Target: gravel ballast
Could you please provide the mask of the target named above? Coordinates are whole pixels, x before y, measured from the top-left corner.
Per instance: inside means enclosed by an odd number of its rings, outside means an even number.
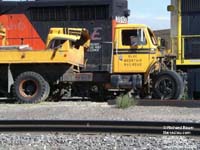
[[[26,150],[162,150],[181,150],[196,150],[200,149],[200,139],[188,137],[176,136],[151,136],[137,135],[127,136],[107,134],[92,135],[74,134],[53,133],[49,134],[18,133],[16,134],[5,133],[0,135],[0,148],[5,150],[9,149]]]
[[[125,109],[120,109],[113,106],[106,104],[108,103],[84,102],[44,102],[46,103],[32,104],[0,104],[0,119],[3,120],[22,119],[35,120],[39,119],[44,120],[61,120],[118,120],[123,120],[146,121],[170,121],[193,122],[200,122],[200,108],[171,107],[163,106],[152,106],[154,107],[146,106],[133,106],[129,108]]]

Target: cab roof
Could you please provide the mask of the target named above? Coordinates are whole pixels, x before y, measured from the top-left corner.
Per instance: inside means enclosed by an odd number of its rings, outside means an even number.
[[[144,24],[118,24],[117,23],[116,28],[147,28],[148,26]]]

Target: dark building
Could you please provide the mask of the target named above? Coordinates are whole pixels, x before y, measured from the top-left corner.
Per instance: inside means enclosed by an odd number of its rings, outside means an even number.
[[[167,49],[171,49],[171,44],[170,33],[170,29],[165,29],[161,30],[155,30],[154,32],[156,36],[161,38],[165,40],[165,48]]]

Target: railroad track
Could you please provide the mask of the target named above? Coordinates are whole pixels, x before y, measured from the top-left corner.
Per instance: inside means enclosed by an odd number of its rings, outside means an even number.
[[[161,100],[151,99],[143,100],[145,99],[139,100],[141,99],[137,100],[136,101],[136,105],[139,106],[164,106],[177,107],[181,107],[196,108],[200,108],[200,100]],[[109,100],[108,103],[110,105],[114,105],[116,104],[116,100]]]
[[[58,132],[78,132],[99,133],[97,132],[104,133],[114,133],[135,134],[150,134],[171,135],[194,136],[199,136],[200,134],[200,123],[192,123],[170,122],[153,122],[125,121],[113,121],[101,120],[97,121],[91,120],[1,120],[0,123],[0,131],[3,132]]]
[[[200,100],[138,100],[137,103],[138,106],[166,106],[179,107],[183,107],[198,108],[200,107]]]

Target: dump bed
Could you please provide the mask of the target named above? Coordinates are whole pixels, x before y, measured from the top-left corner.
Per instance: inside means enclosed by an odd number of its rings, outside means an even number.
[[[3,64],[9,64],[30,63],[66,63],[78,66],[84,66],[85,63],[84,58],[85,51],[87,50],[90,45],[90,37],[88,32],[86,29],[78,28],[51,28],[49,32],[46,44],[46,48],[42,51],[36,51],[27,45],[18,45],[0,46],[0,63]]]

